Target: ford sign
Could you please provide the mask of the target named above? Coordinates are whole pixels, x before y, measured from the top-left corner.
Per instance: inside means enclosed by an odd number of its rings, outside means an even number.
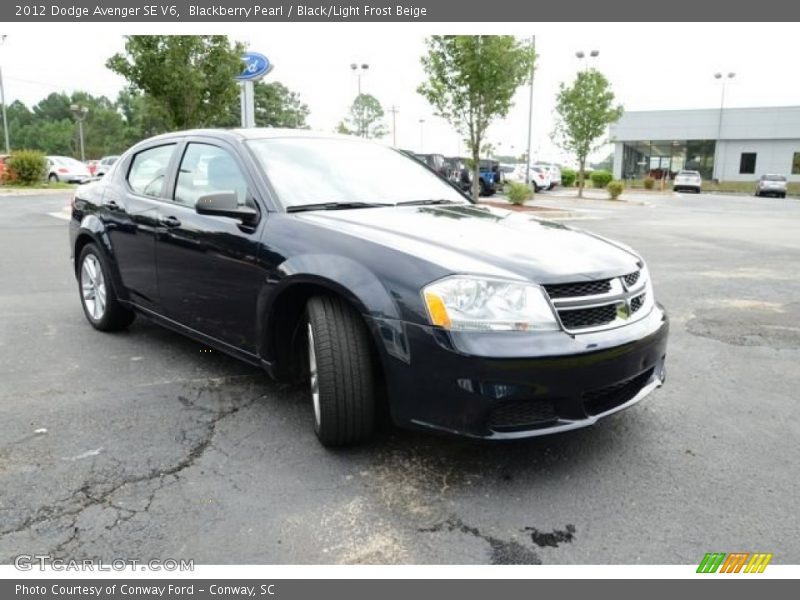
[[[269,72],[273,66],[267,57],[262,54],[255,52],[248,52],[241,57],[244,63],[244,70],[235,78],[240,81],[253,80],[258,80]]]

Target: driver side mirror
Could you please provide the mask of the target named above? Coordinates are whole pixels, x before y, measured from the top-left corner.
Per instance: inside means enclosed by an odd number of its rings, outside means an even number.
[[[227,217],[236,219],[246,225],[254,225],[258,220],[259,212],[251,206],[241,205],[238,204],[237,197],[234,192],[223,191],[206,194],[199,197],[196,202],[195,209],[198,214]]]

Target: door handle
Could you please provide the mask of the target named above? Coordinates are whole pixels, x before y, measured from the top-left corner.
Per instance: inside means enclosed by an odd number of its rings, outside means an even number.
[[[115,201],[114,200],[110,200],[110,201],[105,202],[106,209],[107,208],[111,210],[116,210],[120,209],[120,205]]]
[[[181,224],[180,220],[174,216],[164,217],[160,218],[159,222],[164,226],[170,228],[175,228],[180,226]]]

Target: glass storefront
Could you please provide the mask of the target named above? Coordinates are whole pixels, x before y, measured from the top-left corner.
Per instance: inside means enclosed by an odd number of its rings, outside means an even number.
[[[692,140],[690,141],[655,141],[623,142],[623,156],[622,175],[623,179],[642,179],[647,176],[657,179],[667,178],[672,179],[681,169],[698,170],[704,179],[712,179],[715,148],[715,140]]]

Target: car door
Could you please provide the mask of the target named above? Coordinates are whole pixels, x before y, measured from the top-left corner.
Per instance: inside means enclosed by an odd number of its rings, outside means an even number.
[[[105,186],[102,202],[101,216],[111,243],[123,286],[127,289],[131,301],[144,308],[159,311],[159,299],[155,255],[155,238],[158,221],[159,207],[163,203],[167,180],[178,144],[174,141],[141,149],[111,174],[111,182]]]
[[[163,204],[160,211],[156,254],[160,297],[166,316],[179,323],[248,353],[256,354],[256,323],[257,301],[265,276],[257,262],[259,243],[259,225],[246,225],[235,218],[197,214],[195,207],[199,197],[218,192],[235,192],[239,205],[248,205],[260,211],[253,197],[254,188],[235,150],[224,143],[203,139],[188,139],[183,150],[169,201]]]

